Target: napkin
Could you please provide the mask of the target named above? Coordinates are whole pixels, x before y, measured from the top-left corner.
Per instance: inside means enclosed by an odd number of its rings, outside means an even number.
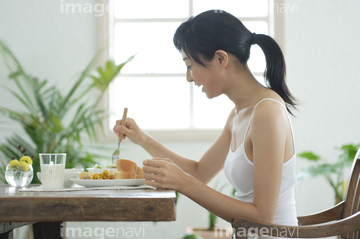
[[[73,191],[78,191],[97,190],[125,190],[144,189],[154,189],[156,188],[146,185],[142,185],[138,186],[119,186],[99,187],[91,187],[75,186],[71,188],[51,189],[43,189],[42,186],[32,187],[22,188],[18,190],[21,192],[54,192]]]

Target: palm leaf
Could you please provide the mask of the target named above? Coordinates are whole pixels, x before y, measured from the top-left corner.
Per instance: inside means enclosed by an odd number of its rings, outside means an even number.
[[[19,78],[21,78],[25,81],[21,82],[27,85],[27,86],[31,86],[31,81],[30,76],[26,74],[23,68],[19,62],[10,50],[8,46],[1,39],[0,41],[0,52],[7,66],[10,73],[8,78],[13,79],[13,80],[16,84],[20,92],[24,97],[28,103],[27,109],[33,114],[37,111],[36,110],[34,102],[31,97],[29,93],[28,93],[20,82]]]
[[[28,101],[22,97],[21,96],[21,95],[16,92],[17,91],[12,90],[8,87],[2,84],[1,87],[8,90],[13,96],[14,96],[27,108],[31,107],[28,103]]]
[[[91,77],[93,80],[93,82],[100,91],[104,91],[119,73],[124,66],[128,63],[134,59],[135,55],[131,56],[127,60],[122,63],[118,65],[115,64],[115,62],[110,60],[106,62],[105,69],[104,71],[101,67],[97,67],[97,72],[99,76],[95,77],[97,76],[92,75]]]
[[[12,110],[2,107],[0,107],[0,112],[4,114],[6,116],[14,120],[21,122],[23,121],[24,117],[22,114]]]
[[[79,78],[75,83],[73,87],[72,87],[70,91],[67,95],[63,100],[62,104],[60,105],[61,113],[60,115],[62,115],[66,112],[65,110],[67,105],[71,106],[74,103],[69,103],[69,102],[71,98],[75,93],[80,86],[84,80],[89,74],[90,71],[92,70],[96,63],[98,59],[98,53],[89,63],[86,67],[84,71],[83,70]]]

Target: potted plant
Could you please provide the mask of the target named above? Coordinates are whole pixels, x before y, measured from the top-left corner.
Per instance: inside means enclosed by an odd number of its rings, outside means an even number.
[[[298,155],[300,157],[308,160],[315,163],[313,165],[300,171],[297,176],[298,180],[301,180],[310,177],[324,176],[327,181],[333,190],[335,195],[335,200],[336,204],[344,200],[347,184],[348,179],[344,178],[344,171],[349,168],[352,164],[357,151],[360,147],[360,144],[352,145],[354,144],[346,144],[337,149],[341,151],[341,152],[336,162],[332,163],[328,163],[325,159],[310,151],[303,152]]]
[[[39,152],[56,153],[67,152],[66,168],[72,168],[78,165],[85,167],[95,164],[95,158],[101,158],[102,156],[92,152],[85,146],[87,136],[91,142],[96,142],[97,136],[97,127],[102,128],[102,121],[108,114],[105,110],[99,109],[98,105],[109,85],[125,65],[132,60],[134,56],[130,57],[127,61],[117,65],[112,61],[107,61],[104,67],[98,67],[94,75],[92,72],[95,67],[98,57],[94,57],[69,88],[67,93],[55,86],[50,86],[46,80],[41,80],[28,74],[6,44],[0,40],[0,53],[7,67],[9,74],[9,80],[15,83],[16,89],[11,89],[5,86],[13,96],[13,100],[17,100],[24,106],[24,110],[20,111],[0,106],[0,114],[10,119],[12,123],[18,122],[22,129],[21,133],[15,133],[10,137],[6,139],[6,142],[0,145],[0,151],[5,157],[0,157],[0,180],[4,181],[4,171],[7,164],[15,154],[19,145],[21,145],[26,148],[28,153],[35,156],[33,163],[34,175],[40,170],[40,164],[38,158]],[[39,183],[38,179],[34,177],[33,183]]]

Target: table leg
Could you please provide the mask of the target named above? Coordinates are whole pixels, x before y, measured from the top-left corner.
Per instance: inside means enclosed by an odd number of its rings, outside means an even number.
[[[13,231],[11,231],[4,233],[0,234],[0,239],[13,239]]]
[[[34,238],[39,239],[50,239],[48,238],[55,239],[60,239],[62,238],[60,234],[61,224],[61,222],[43,222],[39,223],[35,223],[33,224],[33,228]]]
[[[29,224],[33,224],[30,222],[0,222],[0,239],[12,239],[13,237],[13,230]]]

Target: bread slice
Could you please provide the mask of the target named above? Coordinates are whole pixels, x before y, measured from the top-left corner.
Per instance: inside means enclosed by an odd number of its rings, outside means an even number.
[[[136,174],[136,171],[137,167],[136,163],[130,160],[124,159],[118,159],[116,162],[116,167],[119,172],[129,172],[135,174]]]
[[[115,174],[115,179],[135,179],[136,177],[135,173],[129,172],[120,172]]]
[[[138,165],[137,167],[136,174],[136,179],[143,179],[144,177],[144,173],[142,169],[142,167],[141,169]]]

